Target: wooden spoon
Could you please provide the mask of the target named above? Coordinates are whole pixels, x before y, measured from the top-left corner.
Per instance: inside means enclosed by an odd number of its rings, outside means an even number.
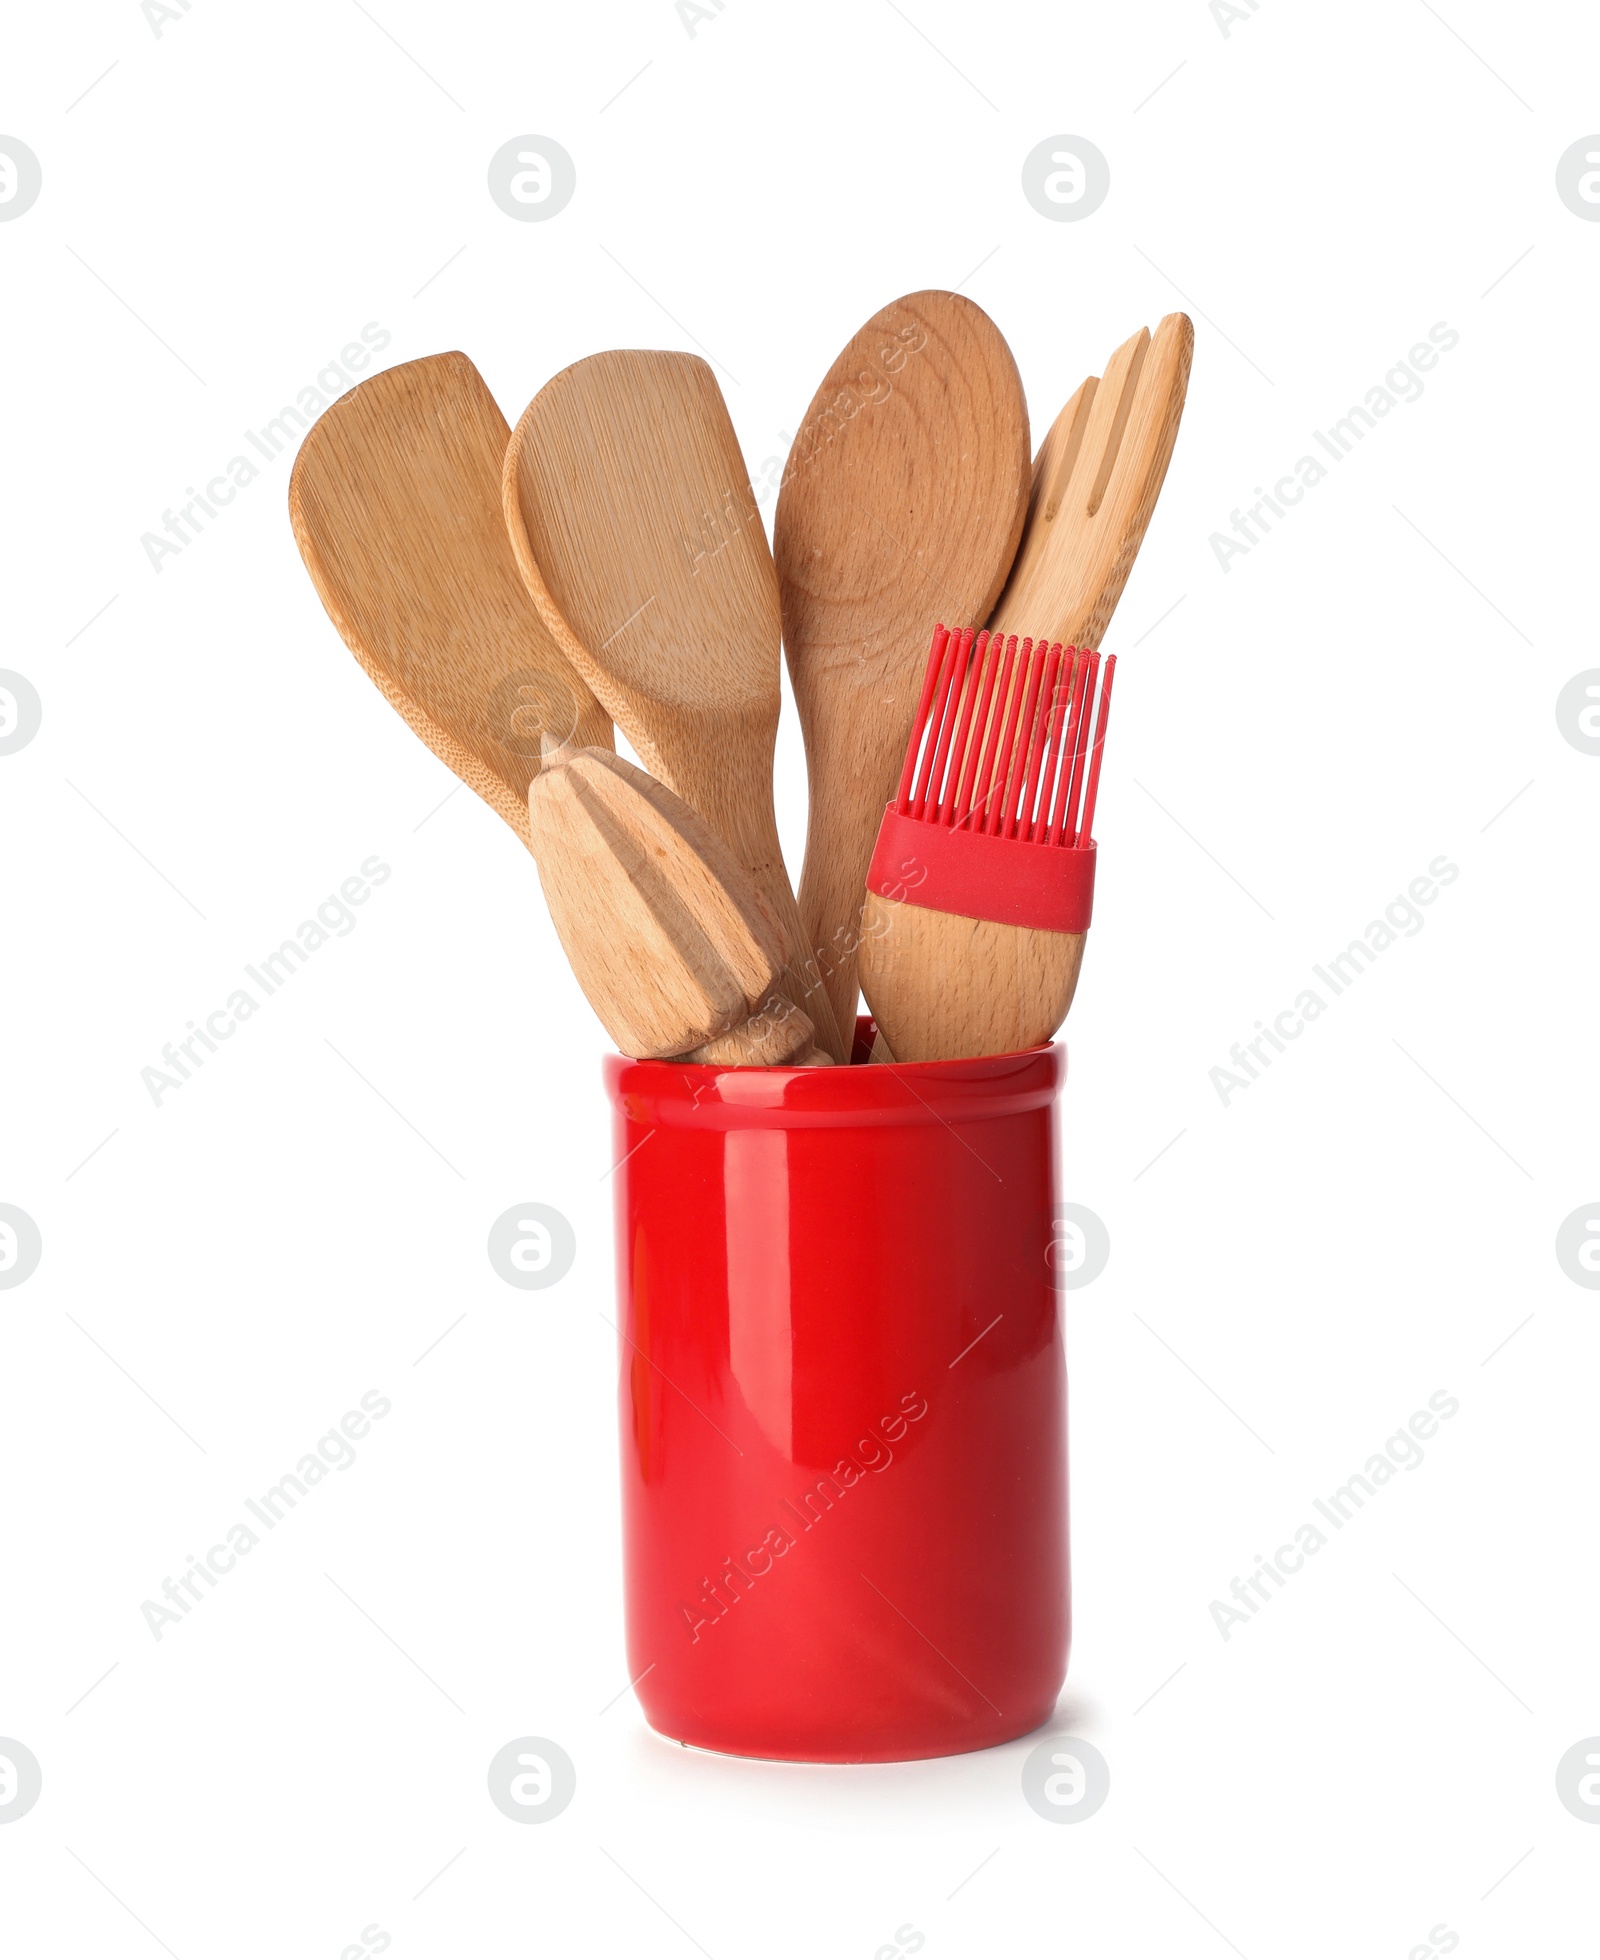
[[[779,602],[772,559],[727,409],[707,363],[673,352],[615,351],[584,359],[556,376],[529,404],[506,451],[503,484],[505,522],[527,589],[566,656],[614,717],[649,768],[717,831],[755,880],[790,941],[784,991],[816,1022],[818,1043],[842,1061],[843,1049],[827,995],[800,957],[804,939],[777,837],[771,766],[779,711]]]
[[[1025,530],[1009,579],[988,624],[993,630],[1097,649],[1132,568],[1164,480],[1182,414],[1193,351],[1193,327],[1187,316],[1176,312],[1163,318],[1153,338],[1144,327],[1111,355],[1103,378],[1089,377],[1063,408],[1038,451]]]
[[[777,508],[774,545],[782,597],[784,641],[807,750],[811,810],[799,900],[808,951],[816,950],[838,1025],[853,1029],[864,882],[884,808],[895,790],[933,625],[983,624],[1011,566],[1028,500],[1028,420],[1021,382],[1005,340],[982,309],[953,293],[927,290],[899,299],[875,314],[848,343],[823,379],[791,449]]]
[[[548,761],[529,794],[533,847],[552,919],[582,989],[620,1051],[635,1057],[682,1056],[689,1060],[727,1064],[775,1064],[804,1056],[812,1045],[811,1021],[773,991],[785,954],[782,936],[753,881],[724,843],[686,804],[632,765],[605,750],[578,750]]]
[[[610,721],[561,652],[528,596],[505,534],[498,489],[509,428],[476,368],[464,354],[451,352],[398,366],[364,380],[317,419],[300,449],[289,484],[290,517],[301,554],[330,618],[369,676],[425,743],[528,843],[527,791],[540,766],[541,742],[611,747]]]

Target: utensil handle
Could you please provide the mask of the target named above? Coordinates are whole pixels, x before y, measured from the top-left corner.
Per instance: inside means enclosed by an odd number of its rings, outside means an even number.
[[[657,774],[716,830],[750,872],[781,930],[788,948],[788,960],[777,986],[814,1024],[816,1041],[837,1063],[847,1059],[829,991],[808,940],[784,862],[778,834],[771,790],[770,743],[765,770],[716,768],[718,754],[686,743],[668,748],[658,742],[653,760]]]
[[[915,687],[904,689],[896,703],[876,703],[869,718],[853,704],[814,700],[801,707],[807,757],[809,802],[806,850],[801,874],[799,909],[807,952],[816,959],[838,1027],[854,1030],[857,1006],[858,974],[867,875],[886,803],[895,792],[916,705]]]

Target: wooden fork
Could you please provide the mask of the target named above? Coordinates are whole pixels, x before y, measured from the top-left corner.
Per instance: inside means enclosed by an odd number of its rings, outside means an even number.
[[[1036,454],[1029,508],[1017,558],[988,625],[993,632],[1024,634],[1069,646],[1097,648],[1126,583],[1166,475],[1184,405],[1193,349],[1193,327],[1186,314],[1166,315],[1153,336],[1144,327],[1111,355],[1103,377],[1088,377],[1063,408]]]

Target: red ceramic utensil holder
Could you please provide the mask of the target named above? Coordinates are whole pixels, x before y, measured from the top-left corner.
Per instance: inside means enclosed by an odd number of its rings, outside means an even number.
[[[737,1755],[826,1762],[892,1761],[970,1751],[1021,1736],[1049,1718],[1065,1676],[1069,1638],[1063,1301],[1050,1267],[1056,1190],[1053,1116],[1065,1059],[1053,1045],[1020,1055],[891,1067],[729,1069],[607,1058],[606,1080],[615,1108],[623,1515],[629,1673],[651,1726],[682,1742]]]

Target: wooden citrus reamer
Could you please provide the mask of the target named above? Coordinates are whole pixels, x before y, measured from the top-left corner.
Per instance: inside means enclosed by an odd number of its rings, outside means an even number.
[[[680,798],[614,753],[597,750],[553,752],[529,790],[532,846],[552,920],[581,988],[619,1050],[633,1057],[669,1057],[725,1065],[771,1065],[811,1058],[813,1023],[776,991],[786,954],[784,936],[752,879],[721,839]]]

